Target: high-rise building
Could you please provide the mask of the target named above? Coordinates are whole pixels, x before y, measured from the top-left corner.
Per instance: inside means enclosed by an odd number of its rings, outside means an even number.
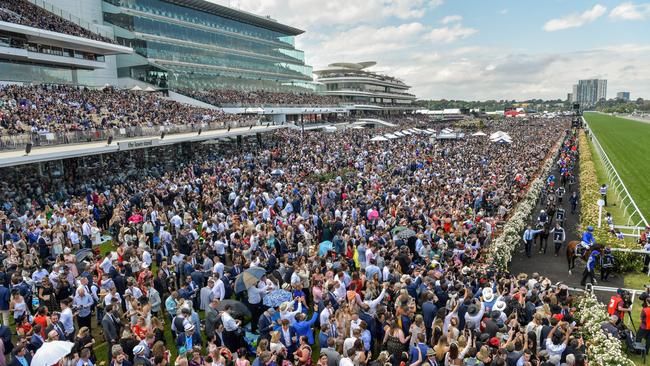
[[[573,103],[573,93],[567,93],[567,101],[571,103],[572,101]]]
[[[606,99],[607,91],[607,80],[601,79],[589,79],[585,80],[579,80],[577,87],[577,92],[575,97],[577,102],[585,106],[592,106],[596,104],[600,100]]]
[[[630,92],[618,92],[616,98],[619,100],[625,101],[629,101],[630,99]]]
[[[577,102],[578,89],[578,85],[576,84],[575,83],[572,87],[572,99],[569,101],[573,103]]]

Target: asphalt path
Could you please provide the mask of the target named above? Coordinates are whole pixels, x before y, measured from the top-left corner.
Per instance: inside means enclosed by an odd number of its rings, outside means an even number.
[[[510,272],[514,274],[525,273],[529,275],[536,273],[550,278],[553,283],[561,281],[570,287],[581,288],[580,284],[585,266],[585,262],[580,259],[576,260],[571,276],[568,271],[568,265],[566,257],[566,245],[573,240],[579,240],[577,229],[579,222],[579,214],[581,207],[581,203],[578,204],[576,213],[572,214],[568,199],[574,191],[579,191],[579,161],[575,169],[576,181],[572,186],[566,185],[566,192],[562,204],[557,206],[564,208],[566,213],[564,227],[566,234],[566,240],[559,252],[559,256],[554,256],[554,245],[550,236],[546,254],[539,254],[539,242],[536,237],[531,258],[526,257],[523,240],[513,256],[510,268]],[[610,275],[608,282],[600,282],[600,274],[597,268],[596,277],[599,285],[617,288],[623,286],[623,277],[615,273]],[[530,224],[534,227],[540,212],[546,206],[539,203],[529,219]],[[611,293],[598,293],[598,298],[609,299]],[[560,177],[559,170],[556,165],[551,173],[556,177]]]

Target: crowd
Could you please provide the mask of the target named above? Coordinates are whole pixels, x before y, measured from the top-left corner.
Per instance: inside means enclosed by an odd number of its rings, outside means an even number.
[[[224,89],[194,90],[192,89],[179,89],[178,92],[210,104],[217,106],[258,106],[281,105],[320,106],[326,106],[337,105],[341,102],[339,98],[321,95],[314,93],[306,93],[274,92],[261,90],[251,91],[244,91]]]
[[[46,30],[90,39],[115,44],[115,40],[103,36],[90,31],[72,22],[60,17],[25,0],[0,0],[0,21],[8,22]]]
[[[216,124],[225,127],[232,121],[253,122],[256,118],[224,113],[220,111],[195,107],[163,98],[156,93],[136,92],[111,88],[98,89],[61,85],[5,85],[0,88],[0,136],[27,133],[61,133],[73,131],[91,131],[100,129],[123,128],[136,126],[149,127],[155,126],[200,125],[204,123]]]
[[[397,365],[587,365],[587,358],[580,328],[574,323],[572,298],[565,286],[553,286],[543,275],[513,275],[493,267],[484,250],[497,229],[523,195],[552,146],[564,136],[569,121],[553,119],[542,126],[519,122],[487,122],[486,133],[504,129],[514,139],[511,145],[500,145],[479,138],[431,143],[427,136],[412,135],[396,141],[373,143],[367,130],[349,130],[328,134],[279,131],[258,150],[196,161],[154,177],[144,177],[104,186],[99,176],[94,186],[83,185],[86,194],[52,197],[33,189],[33,200],[4,196],[0,224],[4,246],[0,277],[1,347],[16,366],[29,364],[28,356],[53,338],[74,340],[75,348],[64,363],[89,366],[108,356],[112,365],[195,365],[278,366],[318,364],[322,366]],[[90,248],[102,230],[112,233],[113,251],[104,255],[74,255],[81,248]],[[88,334],[101,326],[109,355],[97,355]],[[14,317],[15,329],[8,329],[8,316]],[[166,338],[164,328],[172,329],[173,339]],[[179,356],[172,360],[169,347]]]

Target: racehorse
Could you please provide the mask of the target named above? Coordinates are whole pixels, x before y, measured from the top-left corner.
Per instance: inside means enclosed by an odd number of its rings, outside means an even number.
[[[575,260],[577,256],[575,254],[576,247],[580,244],[581,241],[578,240],[574,241],[570,241],[567,246],[566,257],[567,257],[569,273],[570,275],[572,272],[572,270],[575,266]],[[601,247],[597,244],[593,244],[590,248],[586,249],[582,255],[581,258],[585,263],[593,250],[599,250],[600,252]]]

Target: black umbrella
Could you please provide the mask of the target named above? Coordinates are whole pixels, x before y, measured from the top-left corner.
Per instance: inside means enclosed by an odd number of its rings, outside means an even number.
[[[231,310],[230,311],[231,315],[235,318],[242,319],[246,317],[252,317],[252,313],[242,302],[228,299],[221,301],[217,307],[217,310],[223,311],[227,305],[230,305]]]

